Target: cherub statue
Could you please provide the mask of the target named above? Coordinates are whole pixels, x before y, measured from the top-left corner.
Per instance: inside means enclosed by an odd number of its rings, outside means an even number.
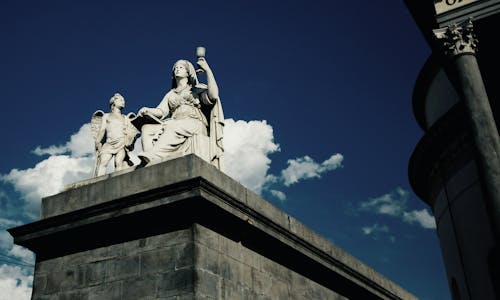
[[[92,133],[95,143],[96,158],[94,170],[94,177],[105,175],[109,161],[114,157],[115,172],[133,165],[128,154],[133,149],[135,141],[138,136],[136,128],[131,124],[130,120],[134,118],[136,114],[130,113],[124,116],[121,112],[125,105],[125,99],[119,93],[115,93],[113,97],[109,100],[110,106],[110,113],[105,113],[100,110],[96,111],[92,116],[91,121],[91,125]]]

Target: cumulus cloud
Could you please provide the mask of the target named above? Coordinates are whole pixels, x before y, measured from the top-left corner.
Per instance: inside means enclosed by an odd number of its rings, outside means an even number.
[[[278,176],[273,174],[269,174],[265,177],[264,182],[263,189],[267,191],[272,197],[276,198],[283,203],[287,199],[286,195],[283,191],[273,188],[279,185],[283,188],[297,183],[302,180],[316,178],[321,178],[322,174],[336,169],[342,166],[343,156],[337,153],[332,155],[326,160],[321,163],[318,163],[308,155],[294,159],[289,159],[287,162],[288,166],[280,172]]]
[[[25,248],[13,244],[13,240],[11,236],[5,229],[21,225],[23,223],[19,221],[4,218],[0,218],[0,300],[23,299],[29,300],[31,296],[31,288],[33,277],[34,254]]]
[[[270,167],[271,160],[268,156],[273,153],[279,151],[279,145],[274,142],[273,129],[266,121],[249,121],[226,119],[225,122],[224,136],[225,158],[226,173],[239,181],[248,188],[260,194],[266,181],[267,173]]]
[[[13,239],[11,235],[6,231],[6,229],[22,225],[23,223],[19,221],[2,218],[0,218],[0,252],[4,254],[0,258],[4,258],[8,257],[15,262],[19,262],[23,264],[34,264],[34,254],[26,248],[18,246],[13,244]]]
[[[49,156],[31,168],[21,170],[17,169],[13,169],[7,174],[1,175],[0,178],[3,182],[11,183],[15,190],[19,192],[24,201],[24,213],[31,218],[37,218],[39,210],[41,198],[58,193],[63,190],[65,185],[78,181],[89,178],[93,169],[94,159],[93,141],[89,122],[83,126],[63,145],[54,145],[44,148],[40,146],[36,147],[32,152],[37,155],[42,156],[48,155]]]
[[[0,250],[9,251],[12,247],[13,243],[13,239],[11,235],[5,230],[12,227],[18,226],[22,224],[21,222],[11,220],[3,218],[0,218]]]
[[[274,141],[273,128],[265,121],[249,121],[226,119],[225,123],[224,140],[226,173],[237,180],[248,188],[260,194],[266,189],[271,195],[281,201],[286,201],[286,193],[270,187],[275,184],[282,184],[289,186],[304,179],[313,178],[320,178],[323,173],[334,170],[342,166],[343,155],[339,154],[335,154],[323,162],[319,163],[315,162],[311,157],[307,156],[300,158],[288,160],[288,167],[280,172],[279,176],[272,174],[268,174],[271,162],[269,155],[276,152],[280,151],[279,145]]]
[[[6,228],[18,226],[22,224],[22,222],[14,220],[12,220],[4,218],[0,218],[0,228]]]
[[[13,247],[9,250],[8,255],[15,258],[22,263],[27,264],[34,264],[35,260],[34,253],[31,251],[23,247],[17,245],[13,245]]]
[[[83,157],[73,157],[69,155],[57,155],[51,156],[35,165],[35,167],[23,170],[13,169],[7,174],[2,176],[1,179],[12,184],[16,191],[20,192],[25,202],[25,212],[32,217],[36,217],[38,213],[41,198],[47,196],[60,192],[66,184],[88,178],[92,170],[93,162],[93,158],[89,156]]]
[[[376,223],[370,226],[363,226],[361,229],[361,233],[362,231],[363,235],[368,236],[375,240],[382,238],[386,239],[392,243],[395,243],[396,239],[397,238],[393,235],[388,235],[390,231],[390,228],[386,225],[380,225]]]
[[[6,250],[8,251],[12,247],[13,239],[11,235],[4,229],[6,228],[0,228],[0,250]]]
[[[406,207],[407,200],[409,193],[401,188],[399,186],[396,190],[378,197],[361,202],[360,206],[361,210],[373,211],[380,214],[384,214],[393,216],[397,216],[401,215]]]
[[[375,236],[379,233],[385,233],[389,232],[389,227],[385,225],[380,225],[376,223],[371,226],[365,226],[361,228],[362,233],[365,235],[371,235]]]
[[[366,211],[377,214],[390,216],[399,218],[406,223],[419,225],[424,228],[429,229],[435,229],[436,225],[433,216],[429,213],[427,209],[407,211],[407,203],[409,195],[409,192],[399,187],[393,191],[384,195],[361,202],[359,206],[359,211]]]
[[[68,149],[64,146],[55,146],[53,145],[46,148],[41,148],[41,146],[38,146],[31,152],[39,156],[50,155],[56,155],[63,154],[68,152]]]
[[[310,157],[306,155],[306,156],[299,158],[287,160],[288,167],[281,171],[281,177],[283,181],[285,186],[289,186],[300,181],[300,180],[312,178],[320,178],[322,173],[334,170],[342,166],[343,156],[337,153],[332,155],[331,157],[324,161],[320,164],[316,162]]]
[[[39,146],[31,152],[37,155],[41,156],[46,155],[54,155],[69,154],[73,157],[80,157],[89,155],[93,154],[94,150],[93,147],[94,143],[92,137],[90,123],[86,123],[80,128],[77,133],[73,134],[70,139],[66,144],[57,146],[56,145],[52,145],[46,148],[42,148]]]
[[[403,215],[403,220],[408,223],[412,224],[416,223],[423,227],[423,228],[434,229],[436,228],[435,218],[431,215],[430,215],[426,208],[421,210],[415,210],[408,212],[404,212]]]
[[[32,270],[15,266],[3,264],[0,267],[0,300],[10,300],[14,299],[19,300],[27,300],[31,299],[32,289],[32,283],[33,279]]]
[[[278,199],[282,202],[286,200],[286,194],[284,192],[277,190],[271,189],[273,190],[270,190],[271,195],[272,195]]]
[[[13,244],[12,236],[4,229],[21,225],[23,222],[2,218],[0,218],[0,300],[23,299],[29,300],[31,297],[31,292],[33,277],[33,266],[35,259],[35,257],[33,253],[27,249]]]

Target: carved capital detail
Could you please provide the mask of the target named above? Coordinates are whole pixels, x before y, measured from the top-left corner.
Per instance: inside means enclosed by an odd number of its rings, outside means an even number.
[[[453,56],[463,54],[474,54],[478,51],[477,46],[478,41],[473,31],[473,26],[472,19],[469,19],[458,24],[452,24],[444,28],[433,30],[434,34],[437,39],[441,41],[446,55],[449,56]]]

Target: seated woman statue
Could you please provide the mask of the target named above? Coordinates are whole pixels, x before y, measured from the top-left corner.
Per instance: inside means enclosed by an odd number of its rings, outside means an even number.
[[[224,119],[219,97],[218,87],[211,69],[203,56],[198,58],[197,64],[207,76],[207,84],[200,84],[193,66],[188,60],[179,60],[174,64],[172,72],[172,87],[156,108],[143,107],[138,111],[139,116],[150,116],[160,120],[160,124],[147,124],[142,126],[142,140],[144,152],[138,155],[143,166],[164,160],[192,153],[196,154],[213,164],[218,168],[222,170],[222,160],[223,148],[222,143]]]

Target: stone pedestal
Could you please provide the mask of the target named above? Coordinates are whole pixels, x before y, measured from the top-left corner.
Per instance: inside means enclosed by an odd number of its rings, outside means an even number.
[[[87,299],[232,299],[416,299],[415,297],[281,211],[201,159],[193,155],[184,157],[130,172],[124,172],[75,184],[62,193],[42,199],[42,220],[9,230],[17,244],[27,247],[36,253],[35,276],[32,299]]]

